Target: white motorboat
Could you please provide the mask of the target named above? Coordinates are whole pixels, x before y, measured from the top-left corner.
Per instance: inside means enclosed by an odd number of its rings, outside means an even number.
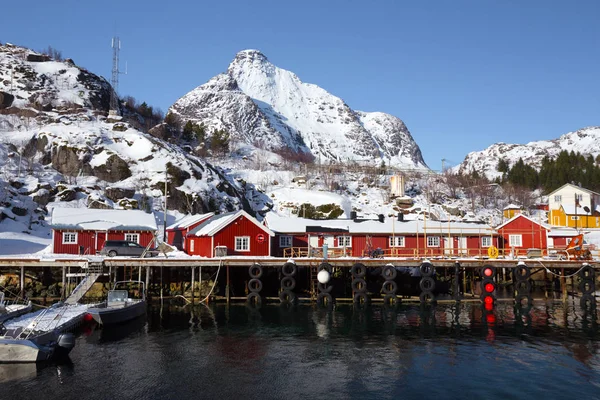
[[[88,306],[82,305],[73,306],[57,304],[49,308],[45,309],[10,320],[0,327],[0,363],[16,363],[45,361],[67,355],[73,348],[75,344],[75,338],[73,334],[68,332],[82,322]]]
[[[31,301],[19,300],[9,300],[5,298],[5,293],[0,291],[0,324],[9,319],[14,318],[29,312],[32,310],[32,305]]]
[[[88,312],[96,322],[102,325],[106,325],[122,323],[144,315],[146,312],[147,304],[146,304],[144,283],[141,281],[120,281],[115,283],[113,289],[108,292],[107,300],[99,305],[89,309]],[[129,296],[129,292],[133,290],[138,291],[138,298],[133,298]]]

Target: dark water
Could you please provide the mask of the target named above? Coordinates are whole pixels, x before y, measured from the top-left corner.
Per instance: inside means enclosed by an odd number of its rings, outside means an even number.
[[[362,311],[345,304],[330,311],[307,305],[293,308],[266,306],[258,310],[241,305],[228,307],[224,305],[180,307],[174,305],[152,306],[147,317],[117,329],[89,329],[81,333],[67,363],[46,365],[0,365],[0,399],[369,399],[600,399],[600,343],[597,324],[598,314],[583,313],[575,304],[541,303],[518,314],[509,303],[499,304],[492,314],[485,313],[479,304],[441,305],[430,307],[403,305],[393,312],[375,305]]]

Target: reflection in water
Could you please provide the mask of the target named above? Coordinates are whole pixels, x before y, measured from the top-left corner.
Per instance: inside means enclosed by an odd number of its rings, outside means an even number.
[[[529,309],[502,302],[489,309],[477,303],[453,303],[432,305],[402,304],[397,307],[374,306],[363,308],[340,304],[328,309],[311,305],[291,306],[266,305],[260,308],[226,304],[185,306],[170,304],[151,306],[146,319],[133,321],[120,328],[96,329],[88,336],[80,335],[70,356],[72,364],[64,366],[11,368],[0,372],[9,377],[0,387],[0,398],[9,398],[17,391],[25,398],[40,398],[39,387],[49,388],[44,394],[44,399],[80,398],[83,392],[86,399],[129,398],[157,399],[236,398],[279,399],[321,398],[334,399],[449,398],[524,399],[554,397],[548,393],[563,393],[565,387],[575,388],[580,397],[594,398],[600,378],[600,352],[598,336],[598,310],[582,310],[574,300],[569,304],[537,302]]]

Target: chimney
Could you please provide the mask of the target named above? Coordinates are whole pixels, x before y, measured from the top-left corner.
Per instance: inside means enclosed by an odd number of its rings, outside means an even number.
[[[383,223],[384,221],[384,216],[383,214],[379,214],[378,216],[379,222]]]
[[[399,212],[397,216],[397,221],[401,222],[404,221],[404,214],[401,212]]]
[[[351,211],[350,215],[350,219],[352,220],[356,220],[357,216],[357,212],[355,211]]]

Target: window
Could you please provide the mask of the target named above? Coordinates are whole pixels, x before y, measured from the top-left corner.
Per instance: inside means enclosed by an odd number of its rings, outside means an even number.
[[[126,233],[124,239],[125,241],[136,242],[134,243],[139,243],[139,234],[135,233]]]
[[[390,236],[389,239],[389,247],[405,247],[405,237],[403,236]]]
[[[570,216],[571,220],[575,221],[579,220],[580,217],[578,216],[571,216],[571,218]]]
[[[492,245],[492,238],[487,236],[486,236],[481,238],[481,246],[484,247],[491,247]]]
[[[293,237],[291,236],[280,236],[279,239],[279,247],[292,247],[293,239]]]
[[[61,242],[64,244],[76,244],[77,242],[77,233],[75,232],[63,232],[62,237],[63,241]]]
[[[427,239],[427,247],[440,247],[440,237],[436,236],[428,236]]]
[[[522,235],[509,235],[509,245],[512,247],[522,247]]]
[[[191,240],[189,241],[190,245],[190,249],[189,249],[192,254],[194,251],[194,245],[195,241],[193,240]]]
[[[556,202],[560,203],[562,200],[562,196],[560,195],[555,195],[554,198],[554,202]]]
[[[250,237],[248,236],[244,236],[240,237],[235,237],[235,251],[250,251]]]
[[[337,239],[338,243],[338,247],[351,247],[351,236],[338,236]]]
[[[579,203],[580,202],[583,200],[583,194],[576,194],[576,199]]]

